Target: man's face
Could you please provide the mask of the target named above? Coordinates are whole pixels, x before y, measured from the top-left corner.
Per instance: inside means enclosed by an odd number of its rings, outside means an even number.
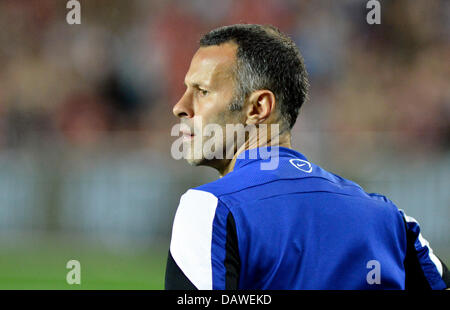
[[[201,47],[195,54],[191,62],[190,67],[185,77],[186,90],[184,94],[174,107],[172,112],[181,120],[183,135],[183,147],[188,147],[187,161],[193,165],[203,165],[220,166],[220,160],[215,159],[211,159],[211,154],[204,150],[203,146],[207,140],[212,138],[204,130],[207,125],[210,129],[212,124],[216,124],[222,128],[223,137],[217,136],[216,142],[220,142],[221,145],[216,144],[216,147],[224,148],[226,138],[225,135],[225,124],[233,124],[242,123],[242,113],[230,111],[229,106],[233,99],[235,85],[234,84],[233,70],[236,60],[237,45],[233,43],[225,43],[218,46]],[[188,128],[188,130],[183,130],[183,128]]]

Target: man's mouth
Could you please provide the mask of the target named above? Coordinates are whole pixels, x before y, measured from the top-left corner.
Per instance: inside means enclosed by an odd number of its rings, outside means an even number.
[[[188,142],[186,141],[190,141],[194,138],[194,134],[190,132],[184,132],[183,130],[182,135],[183,141]]]

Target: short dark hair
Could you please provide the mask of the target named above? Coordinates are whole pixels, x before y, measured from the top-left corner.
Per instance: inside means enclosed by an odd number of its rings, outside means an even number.
[[[309,83],[303,59],[298,48],[290,38],[275,27],[268,25],[244,24],[235,24],[214,29],[203,36],[200,41],[200,46],[205,47],[230,42],[237,44],[237,59],[235,79],[237,89],[235,94],[239,99],[231,109],[240,110],[244,101],[254,90],[267,89],[273,92],[278,103],[280,115],[290,131],[295,124],[300,108],[307,98]]]

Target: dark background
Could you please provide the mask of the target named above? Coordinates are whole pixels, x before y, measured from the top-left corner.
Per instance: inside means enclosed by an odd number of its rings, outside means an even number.
[[[194,168],[170,156],[170,145],[177,137],[170,137],[170,130],[177,121],[170,111],[184,90],[183,80],[200,36],[215,27],[235,23],[273,24],[289,35],[297,44],[304,56],[311,83],[310,101],[303,106],[293,133],[293,146],[312,161],[335,173],[359,183],[368,191],[384,194],[422,224],[422,231],[438,255],[449,262],[450,176],[450,66],[450,2],[445,0],[409,1],[381,1],[381,25],[367,25],[366,1],[195,0],[161,1],[81,0],[81,25],[69,25],[66,21],[66,0],[0,0],[0,288],[63,289],[159,289],[163,287],[164,270],[173,217],[181,194],[189,188],[218,178],[211,168]],[[66,282],[66,263],[73,258],[81,262],[82,285],[70,287]]]

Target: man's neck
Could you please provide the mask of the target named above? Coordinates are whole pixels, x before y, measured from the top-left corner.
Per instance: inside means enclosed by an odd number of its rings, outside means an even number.
[[[239,154],[248,150],[256,148],[274,146],[292,148],[291,143],[291,137],[290,132],[285,132],[278,136],[276,140],[272,139],[273,140],[266,140],[266,143],[258,143],[258,141],[252,141],[242,144],[238,149],[234,155],[231,161],[230,161],[221,169],[216,169],[219,171],[220,177],[224,177],[227,174],[233,171],[237,158]]]

